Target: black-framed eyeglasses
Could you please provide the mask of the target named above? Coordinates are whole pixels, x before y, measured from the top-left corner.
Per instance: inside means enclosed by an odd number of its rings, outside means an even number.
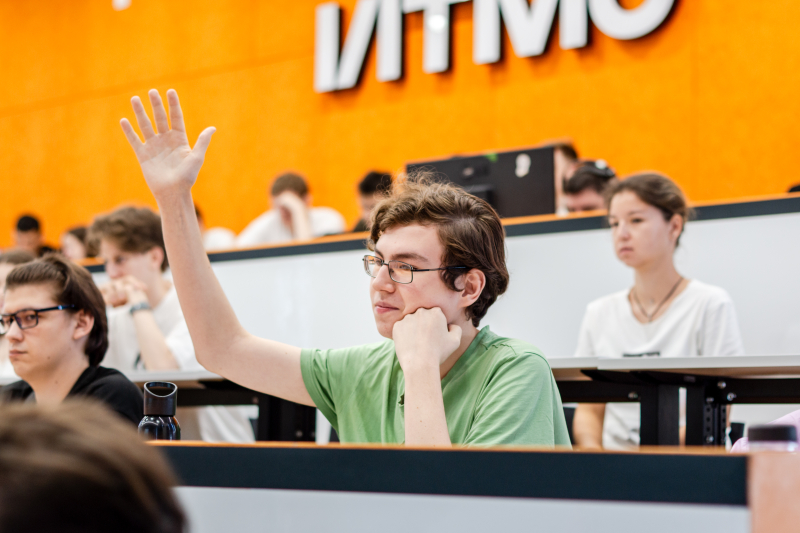
[[[453,266],[429,269],[418,269],[409,264],[399,261],[385,261],[377,256],[365,255],[363,259],[365,271],[370,277],[376,278],[379,270],[384,264],[388,266],[390,278],[397,283],[408,284],[413,282],[413,272],[422,272],[437,271],[455,269],[465,269],[468,267],[462,266]]]
[[[73,309],[75,305],[60,305],[52,307],[40,309],[24,309],[12,314],[4,314],[0,315],[0,335],[5,335],[10,329],[15,320],[21,330],[30,329],[37,326],[39,321],[39,314],[51,311]]]

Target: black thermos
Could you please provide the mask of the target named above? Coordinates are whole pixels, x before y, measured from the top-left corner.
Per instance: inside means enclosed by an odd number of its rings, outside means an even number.
[[[177,386],[169,382],[149,382],[144,385],[144,417],[138,427],[139,434],[147,440],[180,440],[180,427],[175,416],[177,404]]]

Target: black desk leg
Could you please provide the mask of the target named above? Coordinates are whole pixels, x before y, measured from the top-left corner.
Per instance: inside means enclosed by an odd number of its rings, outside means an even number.
[[[642,446],[653,445],[670,445],[675,446],[679,445],[679,386],[659,384],[643,389],[640,398],[640,411],[641,415],[640,436],[640,442]]]
[[[687,387],[687,411],[686,446],[724,446],[727,426],[727,405],[715,397],[715,391],[709,391],[705,386]]]
[[[298,404],[260,393],[258,397],[259,415],[256,434],[256,441],[314,441],[316,425],[316,408]]]

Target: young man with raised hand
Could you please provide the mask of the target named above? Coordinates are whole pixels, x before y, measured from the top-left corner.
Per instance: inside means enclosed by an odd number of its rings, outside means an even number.
[[[156,127],[152,125],[138,96],[131,100],[144,140],[144,144],[126,119],[120,121],[160,209],[175,284],[201,365],[244,386],[299,403],[317,406],[337,429],[342,442],[403,443],[416,446],[450,446],[454,444],[570,445],[558,390],[546,359],[530,343],[495,336],[488,328],[478,329],[480,319],[508,285],[503,228],[495,211],[486,203],[453,186],[405,180],[375,211],[370,243],[373,254],[365,256],[363,267],[372,278],[370,292],[377,328],[387,342],[336,350],[306,350],[251,335],[241,326],[207,260],[195,219],[190,189],[198,177],[214,128],[203,130],[193,150],[189,147],[176,91],[168,90],[169,118],[158,91],[149,91]]]

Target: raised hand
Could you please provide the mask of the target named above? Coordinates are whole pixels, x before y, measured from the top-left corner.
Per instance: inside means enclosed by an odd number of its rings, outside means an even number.
[[[131,102],[139,127],[144,138],[143,143],[128,120],[124,118],[120,122],[122,129],[135,153],[143,172],[146,182],[156,198],[176,192],[188,191],[196,180],[215,128],[206,128],[199,136],[193,150],[189,145],[182,112],[176,91],[171,89],[166,92],[169,108],[169,123],[167,116],[167,111],[157,90],[153,89],[148,92],[156,125],[155,131],[138,96],[133,97]]]

